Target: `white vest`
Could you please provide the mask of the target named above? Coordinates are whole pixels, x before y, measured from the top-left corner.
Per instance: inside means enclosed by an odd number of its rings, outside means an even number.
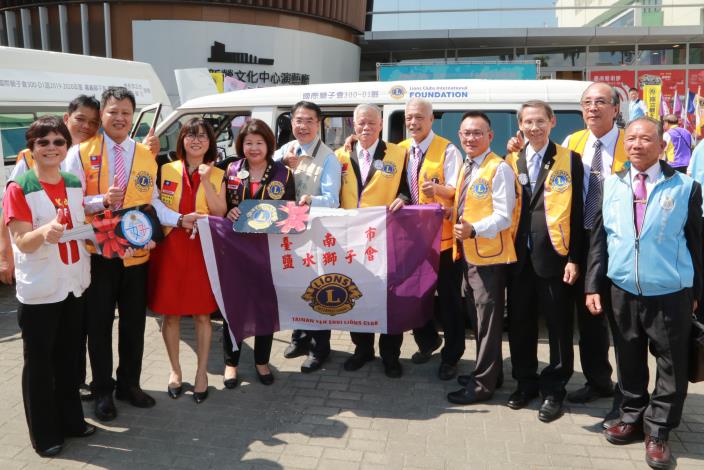
[[[21,303],[30,305],[56,303],[65,300],[71,292],[76,298],[81,296],[90,283],[90,255],[85,248],[85,241],[78,241],[79,260],[69,265],[64,264],[61,259],[58,244],[43,243],[34,253],[22,253],[13,242],[16,284],[16,296]],[[20,176],[17,181],[23,191],[32,215],[33,230],[52,221],[56,216],[55,206],[43,189],[37,189],[38,181],[34,172],[30,171]],[[73,227],[84,225],[83,192],[79,180],[73,175],[62,173],[64,178]]]

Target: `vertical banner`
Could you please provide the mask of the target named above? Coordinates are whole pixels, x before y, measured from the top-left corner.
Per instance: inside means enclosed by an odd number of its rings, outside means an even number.
[[[660,120],[661,100],[661,85],[645,85],[643,88],[643,99],[647,107],[647,115],[652,118]]]

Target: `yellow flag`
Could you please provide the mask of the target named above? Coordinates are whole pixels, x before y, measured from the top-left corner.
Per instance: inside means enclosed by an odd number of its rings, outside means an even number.
[[[647,107],[647,115],[652,118],[660,120],[661,94],[662,85],[645,85],[643,88],[643,93],[644,101]]]
[[[224,74],[220,72],[211,72],[211,76],[215,82],[218,93],[223,93],[224,91]]]

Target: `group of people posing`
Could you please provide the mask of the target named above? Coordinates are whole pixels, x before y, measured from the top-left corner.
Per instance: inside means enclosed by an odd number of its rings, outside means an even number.
[[[151,132],[143,145],[128,137],[136,102],[127,88],[109,88],[100,101],[83,96],[72,103],[64,119],[41,117],[27,131],[27,143],[3,199],[4,221],[11,235],[19,307],[18,314],[24,345],[23,398],[32,445],[41,456],[58,455],[65,437],[86,437],[96,430],[84,420],[78,388],[85,379],[85,336],[93,376],[90,391],[97,419],[108,422],[118,415],[112,396],[138,407],[152,407],[155,400],[140,388],[146,307],[163,316],[162,333],[171,366],[167,390],[172,399],[183,395],[183,377],[179,361],[180,316],[194,316],[198,362],[192,398],[199,404],[208,398],[207,364],[211,338],[210,314],[216,311],[195,222],[208,214],[238,220],[240,202],[246,199],[281,199],[314,206],[349,208],[386,206],[393,212],[407,205],[438,203],[444,208],[437,289],[442,339],[432,320],[412,332],[418,348],[410,361],[425,364],[441,346],[438,379],[456,379],[462,387],[446,396],[450,402],[465,405],[490,399],[503,382],[502,338],[504,309],[507,304],[512,376],[518,384],[506,403],[512,409],[524,408],[540,395],[539,420],[549,423],[563,415],[565,399],[578,404],[613,396],[613,408],[604,419],[605,438],[616,445],[645,439],[646,460],[653,468],[666,468],[672,463],[667,434],[679,424],[687,391],[687,344],[692,314],[702,296],[702,197],[700,184],[660,159],[667,145],[660,122],[641,116],[620,130],[615,123],[620,105],[617,92],[605,83],[593,83],[580,97],[586,129],[576,131],[559,144],[549,139],[557,120],[549,104],[535,99],[522,104],[518,112],[519,133],[508,142],[505,157],[492,152],[492,124],[485,112],[469,111],[461,118],[458,136],[462,151],[434,132],[432,103],[413,98],[404,107],[408,140],[395,144],[381,140],[382,111],[373,104],[359,104],[353,114],[355,134],[335,152],[320,140],[321,110],[315,103],[300,101],[290,110],[294,140],[277,150],[274,134],[265,122],[253,118],[241,128],[235,143],[238,158],[217,162],[216,138],[208,121],[196,117],[182,124],[173,161],[158,168],[155,158],[160,146]],[[151,203],[167,235],[161,243],[127,250],[121,258],[107,259],[80,240],[60,241],[65,231],[85,223],[97,213]],[[284,354],[288,358],[306,356],[300,370],[307,374],[321,368],[330,354],[330,331],[296,330]],[[403,335],[380,335],[378,348],[386,376],[394,378],[404,374],[399,358]],[[476,341],[476,358],[473,372],[458,376],[458,365],[465,349],[465,323],[462,306],[463,279]],[[344,363],[345,370],[356,371],[375,358],[373,333],[350,333],[355,351]],[[263,385],[275,382],[269,363],[272,341],[270,333],[254,339],[255,372]],[[228,329],[223,327],[224,384],[227,389],[239,385],[239,346],[235,352]],[[584,386],[568,394],[565,388],[573,373],[573,325],[576,311]],[[538,370],[538,316],[545,317],[550,350],[548,366]],[[119,315],[117,380],[112,379],[112,329],[116,305]],[[655,391],[648,395],[648,346],[658,362]],[[608,354],[611,330],[619,382],[614,387]],[[391,175],[377,170],[388,162],[400,169]]]

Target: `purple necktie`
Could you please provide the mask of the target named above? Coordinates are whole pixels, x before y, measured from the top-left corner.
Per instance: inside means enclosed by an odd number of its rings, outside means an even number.
[[[125,191],[127,186],[127,178],[124,157],[123,152],[123,148],[119,144],[115,144],[114,149],[114,160],[115,166],[114,170],[117,177],[118,184],[123,191]],[[113,206],[117,209],[122,208],[122,203],[118,203]]]
[[[647,173],[640,173],[636,175],[638,180],[635,187],[634,194],[634,209],[636,228],[636,233],[639,237],[644,219],[645,212],[647,204],[647,191],[645,181],[647,177]]]

